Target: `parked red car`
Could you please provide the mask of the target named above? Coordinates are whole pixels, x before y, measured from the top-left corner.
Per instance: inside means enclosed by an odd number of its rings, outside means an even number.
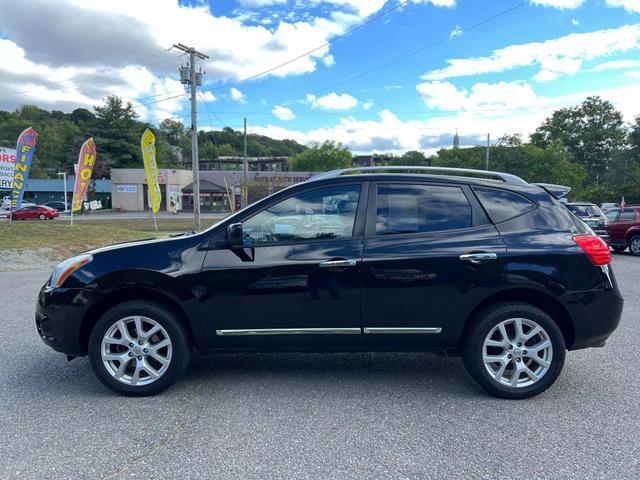
[[[610,246],[617,252],[621,252],[628,248],[631,254],[636,256],[640,256],[640,206],[626,206],[628,207],[610,210],[605,214],[609,220],[609,233],[610,237],[609,242]]]
[[[52,219],[58,216],[58,211],[52,208],[40,205],[33,206],[27,206],[20,209],[14,211],[6,215],[6,218],[10,218],[10,215],[13,220],[38,219],[43,220]]]

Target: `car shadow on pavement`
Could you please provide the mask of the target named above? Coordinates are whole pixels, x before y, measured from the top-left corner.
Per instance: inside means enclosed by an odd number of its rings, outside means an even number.
[[[202,356],[195,354],[191,367],[186,373],[183,382],[194,383],[209,383],[214,388],[223,385],[228,388],[253,382],[273,385],[277,388],[298,389],[325,387],[331,389],[342,389],[346,391],[388,389],[414,391],[432,394],[436,392],[448,396],[484,396],[483,392],[466,374],[460,358],[448,358],[428,353],[390,353],[386,352],[344,353],[270,353],[219,353]]]

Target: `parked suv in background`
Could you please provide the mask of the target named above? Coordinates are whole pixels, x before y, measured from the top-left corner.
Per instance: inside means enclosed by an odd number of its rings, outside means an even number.
[[[640,206],[626,206],[628,207],[610,210],[606,214],[609,220],[609,243],[615,252],[621,252],[628,248],[631,254],[636,256],[640,256]]]
[[[553,197],[568,190],[564,187],[532,185],[513,175],[481,171],[424,167],[378,167],[341,170],[320,175],[267,197],[197,234],[104,247],[59,263],[40,292],[35,313],[37,330],[45,343],[70,357],[88,354],[97,377],[113,391],[134,396],[155,394],[172,384],[187,369],[194,346],[202,352],[286,350],[298,351],[432,351],[461,356],[470,375],[491,394],[507,398],[526,398],[540,393],[553,384],[563,367],[566,350],[603,346],[619,322],[623,303],[610,264],[611,255],[607,245]]]
[[[575,215],[583,221],[598,235],[606,239],[608,232],[609,220],[596,204],[586,202],[571,202],[564,205]]]

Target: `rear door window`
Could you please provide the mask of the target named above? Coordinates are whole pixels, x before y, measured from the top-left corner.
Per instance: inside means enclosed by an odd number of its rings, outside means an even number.
[[[527,212],[535,208],[535,204],[526,198],[516,193],[504,190],[485,187],[474,187],[473,189],[483,206],[494,223],[499,223],[514,218]]]
[[[635,211],[633,210],[625,210],[621,211],[617,219],[617,221],[631,221],[635,219]]]
[[[418,233],[466,228],[472,226],[472,208],[462,188],[455,186],[397,184],[379,184],[377,192],[377,200],[376,235],[389,235],[409,233]]]

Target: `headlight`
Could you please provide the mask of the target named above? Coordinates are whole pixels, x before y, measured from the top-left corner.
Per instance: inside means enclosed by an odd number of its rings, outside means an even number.
[[[76,270],[85,265],[93,260],[93,256],[89,254],[84,254],[67,259],[60,263],[55,267],[50,280],[49,285],[55,288],[60,287],[69,276]]]

